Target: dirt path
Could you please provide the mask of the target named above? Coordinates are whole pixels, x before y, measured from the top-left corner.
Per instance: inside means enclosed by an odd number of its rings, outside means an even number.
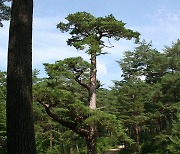
[[[119,154],[117,153],[121,150],[119,149],[112,149],[107,152],[104,154]]]

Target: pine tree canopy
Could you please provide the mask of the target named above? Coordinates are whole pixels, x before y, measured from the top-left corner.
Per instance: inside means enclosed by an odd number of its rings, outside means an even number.
[[[72,36],[67,42],[68,45],[73,46],[77,49],[82,50],[88,46],[89,48],[86,52],[90,54],[93,52],[97,53],[96,54],[96,55],[103,54],[101,49],[105,47],[106,47],[105,41],[101,39],[103,38],[107,38],[108,40],[112,38],[116,39],[114,40],[119,40],[123,38],[129,40],[133,38],[135,38],[137,42],[139,39],[139,33],[132,30],[128,29],[125,28],[125,23],[116,19],[112,14],[105,17],[95,17],[89,13],[85,12],[76,12],[78,13],[70,14],[66,17],[67,23],[60,22],[57,26],[61,31],[62,32],[69,32]]]

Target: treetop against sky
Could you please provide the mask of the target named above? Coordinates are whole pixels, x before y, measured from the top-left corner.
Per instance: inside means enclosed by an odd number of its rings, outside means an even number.
[[[66,41],[70,36],[66,33],[62,33],[55,27],[60,21],[65,22],[65,17],[69,14],[74,13],[80,11],[84,11],[88,12],[97,17],[103,17],[112,14],[116,18],[126,23],[126,27],[132,29],[141,33],[141,39],[145,39],[147,41],[152,41],[153,47],[159,50],[163,49],[165,45],[171,46],[172,41],[176,41],[180,35],[180,31],[179,27],[180,23],[180,10],[179,12],[180,0],[173,0],[173,2],[168,0],[161,1],[161,0],[146,1],[142,0],[135,1],[129,0],[121,2],[118,0],[109,1],[107,0],[86,0],[88,1],[80,0],[76,1],[68,0],[61,0],[63,1],[55,0],[53,2],[49,0],[43,1],[44,0],[34,1],[34,16],[33,39],[33,68],[41,69],[41,76],[45,75],[43,68],[43,63],[53,63],[57,60],[61,60],[68,57],[82,56],[85,60],[89,60],[90,57],[86,55],[83,51],[76,51],[74,47],[67,46]],[[119,40],[121,41],[112,41],[111,44],[115,47],[111,48],[103,48],[104,52],[108,52],[111,54],[99,57],[98,58],[98,79],[105,83],[105,87],[111,86],[112,84],[111,80],[119,80],[121,75],[121,71],[117,62],[122,58],[124,51],[131,50],[136,46],[133,41]],[[0,70],[6,70],[7,58],[8,30],[9,22],[3,22],[4,26],[3,28],[0,28]]]

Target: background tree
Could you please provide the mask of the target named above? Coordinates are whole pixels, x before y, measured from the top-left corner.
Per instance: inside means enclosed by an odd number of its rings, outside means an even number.
[[[12,8],[10,26],[9,38],[8,57],[7,82],[7,107],[6,105],[7,111],[7,153],[15,153],[13,154],[22,153],[36,154],[35,142],[33,121],[32,110],[32,24],[33,4],[33,0],[12,0]]]
[[[0,70],[0,112],[1,110],[0,114],[0,118],[1,116],[0,121],[0,144],[1,148],[0,149],[0,153],[5,153],[6,149],[6,138],[7,140],[6,133],[6,104],[5,106],[6,102],[5,99],[6,101],[6,72],[1,72]]]
[[[179,133],[180,125],[180,113],[177,113],[177,120],[174,120],[172,124],[173,127],[172,128],[171,136],[170,134],[168,137],[170,141],[170,142],[167,147],[168,150],[172,153],[179,153],[180,143],[180,131]]]
[[[147,114],[146,116],[145,109],[145,104],[149,102],[149,95],[148,93],[150,89],[145,83],[140,80],[135,81],[137,82],[130,80],[129,79],[127,83],[120,83],[118,84],[119,86],[117,93],[118,97],[117,96],[118,106],[116,106],[116,110],[120,111],[117,114],[120,120],[123,121],[124,124],[127,129],[128,127],[128,133],[130,137],[136,141],[137,149],[138,153],[140,153],[140,145],[143,140],[142,140],[141,136],[143,136],[142,132],[147,129],[146,125],[146,121],[150,119],[149,118]]]
[[[8,2],[12,0],[0,0],[0,27],[3,27],[2,21],[5,20],[9,20],[10,18],[10,7],[5,4],[5,2]]]
[[[173,145],[171,138],[174,136],[172,132],[174,126],[173,121],[177,121],[177,114],[179,111],[179,103],[180,99],[179,90],[180,92],[179,85],[180,81],[179,72],[179,67],[178,67],[180,58],[179,57],[179,40],[170,47],[166,47],[165,52],[160,52],[152,48],[151,44],[143,42],[133,51],[129,51],[125,52],[125,56],[119,63],[123,71],[122,77],[124,77],[122,81],[115,81],[115,93],[117,96],[117,108],[119,112],[115,114],[122,119],[124,124],[128,127],[128,133],[136,142],[138,148],[131,146],[131,153],[136,151],[139,153],[164,153],[168,152],[171,153],[168,148],[170,144]],[[139,141],[137,139],[137,133],[134,128],[134,123],[138,123]],[[128,148],[125,149],[127,153]],[[174,128],[177,128],[176,124]],[[163,146],[165,148],[160,148]],[[176,137],[175,143],[177,139]]]
[[[164,74],[165,73],[168,66],[165,56],[158,51],[152,47],[151,43],[146,43],[145,41],[141,41],[139,46],[135,48],[134,52],[130,51],[126,51],[124,55],[124,57],[119,63],[122,68],[123,72],[122,76],[124,79],[125,80],[132,79],[134,80],[143,78],[142,79],[146,80],[146,82],[151,83],[155,83],[159,81],[160,79]]]

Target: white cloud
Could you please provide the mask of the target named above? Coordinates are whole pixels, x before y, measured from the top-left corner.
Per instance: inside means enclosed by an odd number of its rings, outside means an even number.
[[[0,43],[0,70],[6,70],[7,66],[6,68],[7,62],[7,57],[8,43],[9,27],[9,22],[5,21],[7,22],[3,22],[3,26],[4,24],[3,28],[0,28],[0,38],[1,36]]]
[[[176,41],[180,36],[180,31],[179,27],[180,23],[180,11],[178,10],[170,10],[166,8],[160,8],[154,11],[154,13],[148,14],[147,14],[143,17],[148,20],[149,20],[148,25],[142,25],[135,27],[134,28],[142,34],[142,38],[146,39],[148,41],[153,41],[153,45],[157,48],[160,49],[164,48],[164,45],[171,45],[172,41]]]
[[[0,55],[0,65],[1,69],[6,70],[7,58],[7,51],[3,51],[5,50],[2,48],[0,48],[0,52],[1,50]]]
[[[151,15],[149,15],[149,17],[155,25],[157,23],[161,25],[159,26],[170,26],[174,24],[175,23],[180,21],[180,11],[178,10],[170,10],[166,8],[160,8],[156,10],[155,14]]]
[[[128,40],[123,39],[119,41],[116,41],[112,40],[112,42],[111,42],[113,46],[112,48],[104,48],[103,51],[106,52],[107,52],[111,55],[118,57],[122,57],[122,56],[124,52],[125,51],[132,50],[135,45],[133,42],[134,41],[130,41]]]
[[[54,16],[52,17],[34,17],[33,21],[33,25],[34,29],[39,30],[43,31],[42,30],[52,29],[56,29],[56,25],[61,21],[65,22],[63,21],[65,21],[65,16]]]
[[[34,67],[38,67],[38,65],[42,65],[42,63],[51,63],[57,60],[61,60],[68,57],[73,57],[81,55],[85,57],[85,53],[84,55],[83,52],[78,51],[77,52],[75,48],[67,46],[66,40],[69,38],[69,35],[64,33],[61,33],[59,29],[56,28],[56,24],[60,21],[62,21],[61,17],[55,17],[51,18],[35,18],[33,36],[33,61]]]
[[[100,78],[103,76],[106,76],[107,74],[107,69],[105,65],[106,64],[100,63],[102,62],[97,61],[97,77]]]

